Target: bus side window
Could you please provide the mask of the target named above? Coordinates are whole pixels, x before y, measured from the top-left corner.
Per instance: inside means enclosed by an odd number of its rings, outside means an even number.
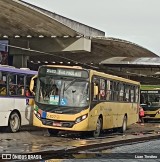
[[[100,100],[106,100],[106,80],[102,79],[100,79]]]
[[[24,75],[17,75],[17,95],[24,96]]]
[[[125,90],[124,101],[129,102],[130,97],[129,86],[125,84]]]
[[[110,80],[107,80],[106,95],[106,100],[109,101],[111,97],[111,91],[110,84]]]
[[[0,95],[5,96],[3,95],[7,95],[7,90],[6,77],[7,74],[4,72],[0,72]]]
[[[114,101],[119,101],[119,94],[120,86],[118,82],[115,82],[114,87]]]
[[[17,75],[9,75],[8,79],[9,83],[9,95],[16,95],[17,93],[17,86],[16,88],[17,84]]]
[[[99,99],[99,82],[97,78],[94,78],[92,84],[92,89],[93,101],[98,101]],[[98,86],[98,94],[94,96],[94,86]]]
[[[120,83],[119,98],[119,101],[123,101],[124,97],[124,84],[122,83]]]
[[[112,101],[114,100],[114,82],[112,81],[110,81],[110,96],[109,100]]]
[[[131,96],[130,95],[131,99],[130,101],[133,102],[135,102],[135,87],[133,86],[131,86],[130,94]]]
[[[137,103],[139,100],[139,88],[137,86],[135,89],[135,102]]]

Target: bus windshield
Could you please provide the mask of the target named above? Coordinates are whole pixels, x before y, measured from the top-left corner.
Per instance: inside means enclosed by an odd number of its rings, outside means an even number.
[[[148,110],[152,111],[150,110],[154,111],[159,109],[160,105],[160,91],[158,90],[141,90],[140,103],[143,108],[146,112]]]
[[[44,76],[40,77],[39,76],[38,83],[36,97],[36,102],[43,104],[50,105],[60,106],[71,107],[86,107],[89,103],[89,92],[88,83],[86,80],[78,78],[57,78],[53,76],[48,76],[42,77]]]
[[[160,95],[158,94],[141,94],[141,104],[144,104],[152,106],[160,106]]]

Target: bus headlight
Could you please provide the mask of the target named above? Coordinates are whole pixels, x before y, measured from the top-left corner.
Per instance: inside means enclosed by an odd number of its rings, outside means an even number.
[[[35,117],[36,116],[39,120],[41,117],[41,116],[38,112],[34,110]]]
[[[88,114],[85,114],[85,115],[78,117],[75,121],[76,124],[84,120],[88,117]]]
[[[160,114],[160,109],[159,111],[155,114]]]
[[[35,109],[34,112],[35,115],[38,113]]]

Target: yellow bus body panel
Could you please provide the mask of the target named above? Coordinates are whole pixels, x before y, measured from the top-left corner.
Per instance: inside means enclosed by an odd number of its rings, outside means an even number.
[[[144,114],[145,114],[143,118],[146,119],[160,119],[160,114],[158,113],[160,110],[159,108],[158,110],[152,111],[145,111]]]

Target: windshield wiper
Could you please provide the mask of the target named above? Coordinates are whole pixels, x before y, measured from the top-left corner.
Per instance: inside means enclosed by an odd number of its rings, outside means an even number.
[[[64,86],[64,91],[65,91],[78,79],[73,79],[65,88]]]

